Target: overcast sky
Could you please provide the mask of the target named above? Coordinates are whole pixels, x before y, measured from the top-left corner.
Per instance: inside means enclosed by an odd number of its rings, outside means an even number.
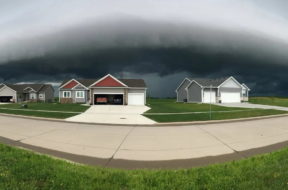
[[[97,78],[108,73],[129,78],[138,77],[146,80],[152,96],[175,96],[174,90],[185,76],[211,78],[229,76],[233,75],[241,82],[245,82],[252,89],[254,94],[267,95],[288,95],[288,21],[288,0],[150,0],[108,0],[104,1],[96,0],[71,0],[67,1],[53,0],[0,0],[0,82],[58,82],[66,78]]]

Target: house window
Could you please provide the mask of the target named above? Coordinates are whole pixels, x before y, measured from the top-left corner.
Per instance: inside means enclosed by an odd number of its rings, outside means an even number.
[[[44,98],[44,94],[39,94],[39,98],[42,99]]]
[[[63,93],[63,97],[66,98],[71,98],[71,92],[69,91],[64,91]]]
[[[76,98],[84,98],[84,91],[76,91]]]
[[[36,100],[36,94],[34,93],[30,93],[30,99],[34,100],[35,98]]]

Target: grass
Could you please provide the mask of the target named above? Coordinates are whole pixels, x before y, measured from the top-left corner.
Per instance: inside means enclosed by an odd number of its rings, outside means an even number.
[[[71,112],[82,112],[86,111],[89,107],[90,106],[85,106],[78,104],[69,104],[51,103],[24,103],[28,105],[28,109],[36,110],[40,110],[57,111],[61,111],[66,112],[64,111]],[[8,108],[17,109],[21,109],[21,107],[22,103],[13,103],[11,104],[6,104],[0,105],[0,108]]]
[[[151,109],[145,113],[166,113],[201,112],[207,112],[205,113],[195,113],[164,115],[145,115],[145,116],[158,122],[174,122],[197,121],[201,121],[210,120],[210,116],[209,112],[210,106],[209,104],[182,103],[177,103],[175,99],[149,99],[147,102]],[[219,120],[232,119],[253,117],[262,116],[274,115],[287,113],[288,112],[277,110],[251,109],[245,108],[221,107],[223,106],[212,105],[211,107],[212,109],[211,120]],[[218,112],[220,111],[228,111],[226,112]]]
[[[125,170],[86,166],[71,163],[56,159],[43,155],[36,154],[29,151],[19,149],[0,144],[0,189],[17,189],[21,190],[40,189],[63,189],[76,190],[83,189],[88,190],[92,189],[111,190],[124,190],[128,189],[141,190],[168,190],[179,189],[183,190],[198,189],[217,189],[222,190],[239,189],[243,190],[252,189],[288,189],[288,149],[286,148],[276,152],[258,156],[238,161],[229,162],[224,164],[217,164],[199,168],[172,170]]]
[[[89,108],[89,106],[85,106],[78,104],[70,104],[50,103],[27,103],[28,107],[27,109],[21,107],[22,103],[17,103],[13,104],[4,104],[0,105],[0,114],[1,113],[11,114],[29,116],[39,117],[54,118],[63,119],[77,115],[79,113],[64,113],[67,112],[83,112]],[[58,111],[56,112],[48,112],[50,111]],[[1,109],[2,108],[7,108],[5,109]],[[13,109],[17,109],[18,110],[13,110]],[[37,111],[37,110],[41,110],[42,111]]]
[[[256,109],[252,109],[248,111],[241,111],[222,113],[216,112],[211,114],[211,120],[219,120],[232,119],[245,118],[261,116],[275,115],[280,114],[284,114],[288,112],[277,110],[268,110]],[[148,117],[153,120],[159,122],[178,122],[199,121],[205,121],[210,120],[210,114],[208,113],[202,113],[198,114],[191,114],[171,115],[146,115],[146,117]]]
[[[69,113],[51,112],[44,112],[32,111],[28,111],[22,110],[24,111],[18,110],[8,110],[0,109],[0,113],[10,114],[19,115],[27,116],[40,117],[48,118],[63,119],[68,118],[79,114],[76,113]]]
[[[250,103],[258,104],[269,105],[277,106],[288,107],[288,98],[274,97],[250,97],[249,100]]]
[[[191,112],[208,112],[210,108],[210,105],[208,104],[187,103],[181,103],[176,102],[176,99],[149,99],[147,100],[147,104],[151,109],[146,113],[172,113]],[[236,108],[224,107],[215,105],[211,105],[212,110],[215,111],[223,111],[240,110],[245,110],[245,108]]]

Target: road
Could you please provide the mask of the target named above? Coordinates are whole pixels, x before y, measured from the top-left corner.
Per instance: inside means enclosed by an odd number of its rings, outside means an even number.
[[[30,149],[43,153],[82,163],[94,165],[101,165],[107,167],[132,168],[156,168],[161,167],[168,168],[189,167],[202,165],[230,160],[238,159],[259,153],[268,152],[286,146],[288,139],[288,116],[275,118],[247,121],[198,125],[176,126],[153,126],[149,127],[131,126],[117,126],[97,125],[81,124],[62,122],[29,119],[16,117],[4,116],[0,116],[0,142]]]

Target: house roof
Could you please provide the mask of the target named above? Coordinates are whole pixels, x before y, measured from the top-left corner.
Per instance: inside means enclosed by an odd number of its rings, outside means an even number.
[[[3,87],[5,86],[2,84],[0,84],[0,89]]]
[[[145,89],[146,85],[146,84],[144,80],[142,79],[119,79],[121,82],[125,84],[129,87],[144,87]]]
[[[36,91],[37,92],[39,92],[49,87],[52,87],[53,90],[53,88],[52,85],[48,84],[7,84],[5,85],[12,89],[16,91],[16,92],[23,93],[28,92],[30,91],[26,89],[29,88],[30,88]]]
[[[223,78],[212,79],[200,78],[189,78],[189,80],[193,81],[193,80],[197,82],[199,84],[204,87],[207,87],[212,85],[212,87],[218,87],[220,85],[229,78],[231,77],[225,77]]]
[[[244,83],[240,84],[249,91],[250,91],[250,88]]]
[[[141,87],[145,88],[146,86],[145,81],[142,79],[117,79],[120,81],[125,84],[129,87],[138,87],[143,88]],[[88,88],[88,87],[100,79],[74,79],[83,85]],[[62,86],[71,80],[71,79],[67,80],[64,80],[60,86],[60,87]]]

